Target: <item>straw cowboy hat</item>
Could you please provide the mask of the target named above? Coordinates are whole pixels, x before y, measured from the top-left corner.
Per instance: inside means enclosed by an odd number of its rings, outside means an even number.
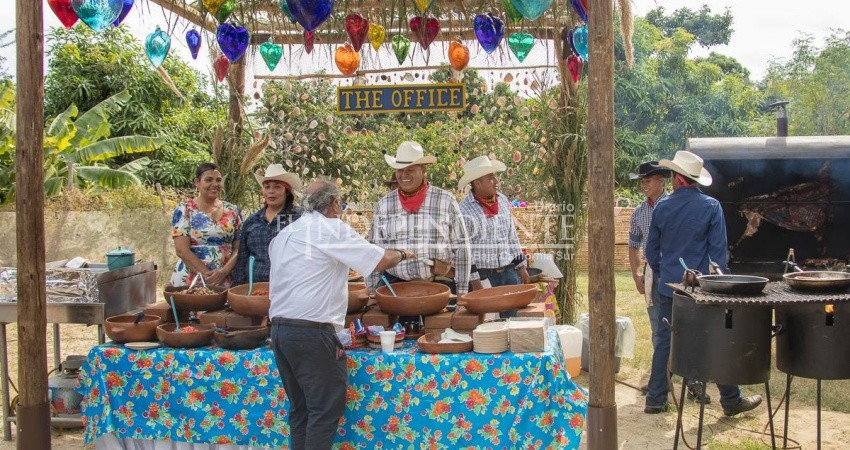
[[[629,173],[629,180],[635,180],[642,179],[652,175],[660,175],[668,179],[671,175],[670,170],[660,167],[658,161],[649,161],[641,164],[638,168],[637,173]]]
[[[659,166],[667,168],[688,178],[704,186],[708,186],[712,184],[712,176],[703,166],[703,159],[693,153],[686,151],[677,151],[672,161],[663,159],[659,162]]]
[[[468,162],[463,167],[463,175],[460,180],[458,186],[459,190],[463,190],[468,184],[477,179],[487,175],[506,170],[506,165],[500,161],[496,160],[490,160],[488,156],[479,156]]]
[[[422,147],[419,143],[411,141],[404,141],[398,146],[395,157],[388,155],[384,155],[387,164],[394,169],[403,169],[409,166],[416,165],[431,164],[437,161],[435,156],[424,156],[424,151]]]
[[[302,184],[299,178],[296,174],[287,172],[284,169],[281,164],[271,164],[266,169],[264,175],[259,168],[255,171],[254,175],[259,184],[262,185],[265,181],[274,180],[286,183],[291,187],[294,192],[300,192],[302,188]]]

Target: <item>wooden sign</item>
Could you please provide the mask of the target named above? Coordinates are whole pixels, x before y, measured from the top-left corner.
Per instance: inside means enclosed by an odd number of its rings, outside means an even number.
[[[425,84],[370,86],[341,86],[337,88],[337,111],[341,114],[364,114],[410,112],[430,112],[463,111],[466,107],[466,99],[465,84]]]

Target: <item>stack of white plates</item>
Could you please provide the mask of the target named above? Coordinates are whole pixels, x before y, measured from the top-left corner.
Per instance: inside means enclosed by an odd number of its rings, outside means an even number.
[[[506,322],[491,322],[478,325],[473,331],[473,351],[479,353],[500,353],[508,350],[508,330]]]

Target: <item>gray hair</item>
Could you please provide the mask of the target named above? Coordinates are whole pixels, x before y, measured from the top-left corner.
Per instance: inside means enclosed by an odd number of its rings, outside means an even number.
[[[302,200],[302,208],[305,213],[315,211],[324,214],[330,207],[334,201],[341,198],[340,191],[334,180],[326,177],[319,177],[308,187]]]

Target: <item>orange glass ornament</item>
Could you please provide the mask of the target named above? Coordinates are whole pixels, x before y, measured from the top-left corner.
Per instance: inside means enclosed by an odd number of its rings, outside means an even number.
[[[360,62],[360,55],[350,44],[346,44],[343,46],[336,49],[335,56],[335,62],[341,73],[349,76],[355,73],[359,66]]]
[[[469,61],[470,57],[469,51],[466,45],[459,41],[452,41],[449,46],[448,53],[449,62],[455,70],[460,71],[466,67]]]

